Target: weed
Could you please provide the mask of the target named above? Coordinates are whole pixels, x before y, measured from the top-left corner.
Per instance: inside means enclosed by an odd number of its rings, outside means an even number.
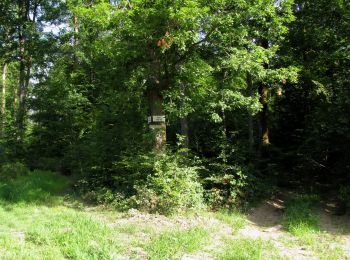
[[[181,255],[185,253],[190,253],[200,249],[205,243],[210,233],[205,229],[201,227],[196,227],[186,230],[170,230],[165,232],[161,234],[155,238],[148,244],[144,247],[149,254],[150,259],[162,259],[181,258]]]

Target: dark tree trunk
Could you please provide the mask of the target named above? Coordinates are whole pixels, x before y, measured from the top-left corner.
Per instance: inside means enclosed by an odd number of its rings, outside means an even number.
[[[248,119],[247,117],[248,123],[248,136],[249,152],[250,154],[254,154],[254,125],[252,113],[248,112]],[[254,89],[251,75],[248,72],[247,77],[247,93],[249,97],[253,97],[254,93]]]
[[[1,136],[3,137],[5,132],[6,116],[6,83],[7,69],[7,65],[5,62],[2,66],[2,73],[1,82],[2,87],[1,106]]]
[[[17,123],[19,132],[22,133],[23,131],[24,125],[25,105],[26,89],[25,87],[26,83],[25,69],[26,71],[25,60],[25,53],[24,46],[25,40],[22,32],[21,31],[19,40],[20,48],[20,56],[19,81],[18,102],[19,102],[18,107]]]
[[[264,158],[268,156],[268,147],[270,144],[269,136],[268,117],[268,87],[266,83],[260,81],[258,89],[259,96],[259,100],[262,106],[262,109],[259,116],[260,116],[260,125],[261,141],[260,146],[261,150],[261,154]],[[262,40],[262,47],[266,49],[268,49],[268,42],[266,39]],[[264,65],[264,69],[268,69],[268,65],[266,62]]]
[[[266,146],[268,146],[270,144],[269,137],[268,118],[268,87],[267,87],[263,84],[262,83],[259,87],[260,102],[262,106],[262,109],[260,113],[260,117],[261,137],[261,143],[263,147]]]
[[[189,130],[188,117],[189,116],[185,115],[180,118],[181,130],[181,135],[185,136],[184,137],[184,141],[183,144],[184,148],[189,148]],[[184,101],[186,97],[186,85],[183,83],[182,82],[181,89],[181,93],[183,101],[182,100],[182,105],[184,105]]]
[[[155,138],[154,143],[154,147],[155,151],[163,151],[166,145],[166,132],[165,113],[163,107],[163,98],[156,90],[152,89],[148,89],[147,93],[149,106],[149,115],[148,120],[149,126],[154,135]]]
[[[189,129],[188,118],[187,116],[180,118],[181,128],[181,133],[184,137],[184,141],[183,143],[184,147],[188,149],[189,147]]]

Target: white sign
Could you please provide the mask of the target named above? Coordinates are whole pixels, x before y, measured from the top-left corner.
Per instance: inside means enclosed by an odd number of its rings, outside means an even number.
[[[162,123],[165,122],[165,116],[149,116],[148,119],[148,123],[154,122],[158,123]]]
[[[165,122],[165,116],[153,116],[153,122]]]

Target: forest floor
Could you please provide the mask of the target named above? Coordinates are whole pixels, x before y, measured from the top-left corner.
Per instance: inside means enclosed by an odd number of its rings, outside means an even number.
[[[332,213],[333,201],[323,201],[315,195],[298,195],[296,191],[281,190],[271,197],[261,202],[244,214],[237,212],[210,212],[206,211],[169,217],[144,213],[134,210],[122,213],[103,207],[92,207],[71,198],[63,192],[69,183],[64,177],[45,172],[35,171],[28,176],[20,177],[11,181],[0,181],[0,259],[188,259],[346,259],[350,259],[350,215],[336,216]]]

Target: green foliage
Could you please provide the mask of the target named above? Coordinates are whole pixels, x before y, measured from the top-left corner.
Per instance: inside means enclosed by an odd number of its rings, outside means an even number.
[[[198,207],[202,204],[202,193],[211,208],[241,206],[265,190],[265,179],[272,176],[281,179],[291,175],[300,182],[325,182],[338,184],[349,178],[350,114],[349,70],[350,64],[349,48],[350,6],[346,1],[330,0],[233,1],[219,0],[206,1],[198,0],[166,1],[159,0],[115,1],[61,1],[37,0],[17,1],[3,0],[0,6],[0,51],[1,83],[0,162],[23,161],[33,168],[60,172],[67,175],[78,175],[81,181],[76,185],[86,200],[97,203],[112,204],[122,209],[127,208],[130,196],[137,207],[166,213]],[[168,146],[174,145],[180,133],[185,136],[181,147],[187,147],[182,156],[169,154],[158,155],[149,154],[155,137],[146,123],[150,112],[164,113]],[[2,165],[1,178],[20,178],[26,170],[19,164]],[[263,129],[269,129],[271,146],[267,149],[262,145]],[[183,157],[192,154],[198,156],[205,167],[198,167]],[[56,29],[50,33],[53,25]]]
[[[69,186],[69,182],[66,177],[61,176],[50,172],[36,170],[32,172],[28,172],[24,175],[19,176],[15,179],[3,180],[0,181],[0,200],[10,203],[23,203],[44,204],[49,203],[53,205],[60,202],[61,198],[57,196],[67,190]]]
[[[238,206],[246,196],[250,196],[244,193],[249,190],[249,184],[247,180],[249,172],[242,172],[242,168],[238,166],[234,165],[211,164],[211,169],[212,175],[204,179],[204,184],[207,188],[206,194],[206,198],[209,204],[215,209],[225,206],[229,207]]]
[[[258,169],[251,163],[245,165],[241,158],[248,155],[234,149],[225,141],[221,148],[221,152],[218,158],[208,159],[204,162],[205,167],[202,171],[201,175],[204,188],[205,188],[205,200],[212,209],[229,208],[245,208],[247,204],[256,198],[262,197],[268,193],[267,186],[271,189],[270,185],[267,181],[267,176],[263,177],[259,175]]]
[[[176,212],[184,211],[190,209],[197,209],[203,207],[203,189],[198,178],[198,167],[189,165],[181,157],[183,156],[175,154],[171,155],[162,154],[156,155],[152,164],[152,168],[145,182],[135,186],[137,193],[132,199],[132,200],[138,208],[152,212],[157,212],[165,214],[170,214]]]
[[[14,179],[18,177],[22,177],[28,174],[29,172],[29,170],[23,163],[19,162],[15,162],[13,163],[6,163],[1,166],[0,172],[0,176],[1,180],[3,180]]]

